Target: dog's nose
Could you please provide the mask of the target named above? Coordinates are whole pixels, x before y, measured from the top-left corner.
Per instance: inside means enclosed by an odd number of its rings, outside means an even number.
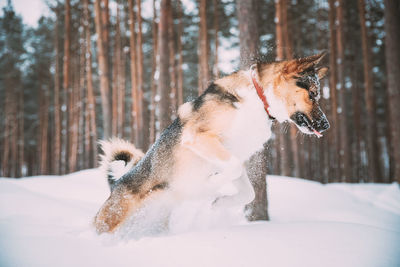
[[[328,121],[329,120],[323,119],[319,121],[318,120],[315,126],[314,127],[317,131],[321,132],[325,131],[330,128],[330,125]]]
[[[326,119],[322,125],[322,129],[320,130],[324,131],[330,128],[330,125],[328,121]]]

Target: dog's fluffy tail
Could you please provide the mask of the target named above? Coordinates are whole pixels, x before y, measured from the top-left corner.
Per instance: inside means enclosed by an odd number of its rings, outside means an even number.
[[[106,176],[110,187],[112,189],[116,181],[119,179],[133,167],[137,164],[137,163],[144,155],[142,151],[138,149],[132,144],[124,140],[117,138],[113,138],[107,141],[103,140],[99,142],[104,153],[100,157],[100,167],[103,172]]]

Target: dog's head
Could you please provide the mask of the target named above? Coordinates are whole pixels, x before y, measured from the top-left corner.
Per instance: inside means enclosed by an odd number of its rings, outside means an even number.
[[[263,86],[265,95],[270,106],[269,110],[270,114],[280,122],[287,120],[295,124],[303,133],[310,134],[314,134],[320,137],[322,132],[326,130],[330,127],[329,123],[319,104],[320,94],[320,80],[326,75],[328,68],[317,66],[323,57],[324,53],[313,56],[269,64],[260,64],[257,66],[259,79]]]

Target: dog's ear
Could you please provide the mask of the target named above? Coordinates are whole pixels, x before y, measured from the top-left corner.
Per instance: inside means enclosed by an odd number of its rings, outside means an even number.
[[[320,67],[322,68],[318,68],[316,71],[317,75],[319,80],[325,77],[329,69],[328,67]]]
[[[322,52],[322,53],[307,57],[303,58],[296,59],[288,61],[286,63],[284,67],[284,73],[288,75],[289,74],[297,74],[312,68],[315,68],[317,64],[321,61],[326,54],[326,52]]]
[[[299,71],[303,71],[312,67],[315,67],[323,58],[326,54],[325,50],[324,52],[322,52],[322,53],[307,57],[298,59],[298,63]]]

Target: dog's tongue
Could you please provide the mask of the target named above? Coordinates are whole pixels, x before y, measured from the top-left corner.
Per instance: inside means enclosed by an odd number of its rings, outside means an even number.
[[[323,136],[321,133],[314,129],[313,130],[314,134],[319,138]]]

